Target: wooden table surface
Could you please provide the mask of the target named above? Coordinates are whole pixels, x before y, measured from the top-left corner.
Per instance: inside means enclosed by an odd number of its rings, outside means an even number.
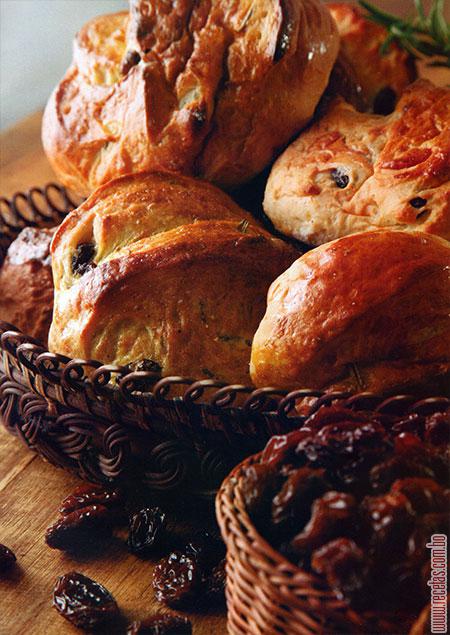
[[[16,573],[6,580],[0,580],[0,635],[64,635],[79,632],[55,612],[51,605],[52,590],[57,576],[75,569],[102,583],[112,592],[127,620],[143,618],[162,608],[154,598],[151,582],[153,563],[138,559],[129,553],[120,541],[113,542],[103,556],[81,562],[49,548],[44,543],[45,530],[56,518],[60,502],[79,482],[76,478],[48,464],[32,453],[19,441],[0,428],[0,542],[10,547],[16,553],[18,565]],[[55,179],[41,148],[40,137],[41,113],[35,113],[0,136],[0,195],[9,197],[16,191],[35,185],[42,185]],[[226,633],[226,620],[224,611],[206,615],[188,614],[192,621],[194,635],[221,635]]]

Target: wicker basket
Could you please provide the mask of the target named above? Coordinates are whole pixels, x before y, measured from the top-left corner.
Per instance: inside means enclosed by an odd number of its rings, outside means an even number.
[[[382,403],[384,398],[364,393],[351,397],[343,393],[325,395],[321,391],[299,390],[290,393],[269,387],[256,390],[252,387],[181,377],[158,377],[149,372],[130,372],[125,368],[88,360],[74,360],[49,352],[45,346],[22,333],[12,325],[0,322],[0,418],[7,430],[18,436],[29,447],[51,462],[92,481],[137,478],[153,489],[172,490],[183,484],[185,489],[208,495],[214,492],[231,468],[244,458],[260,450],[271,435],[287,432],[299,426],[309,414],[323,404],[338,398],[360,408],[373,407]],[[0,198],[0,265],[9,244],[24,226],[55,226],[77,203],[65,189],[54,183],[42,188],[33,188],[28,192],[15,194],[12,199]],[[295,408],[297,399],[306,396],[314,398],[309,411],[300,417]],[[413,397],[402,396],[388,402],[392,404],[410,404]]]
[[[222,534],[227,547],[227,588],[228,632],[232,635],[314,635],[326,633],[407,633],[413,621],[410,615],[388,614],[381,616],[374,613],[359,613],[349,608],[345,602],[338,599],[322,579],[316,575],[300,569],[275,550],[257,531],[246,510],[241,488],[243,474],[246,468],[260,459],[260,453],[248,458],[234,469],[222,484],[216,499],[216,513]],[[378,411],[404,413],[429,413],[450,409],[450,399],[429,399],[407,405],[400,397],[385,402]]]

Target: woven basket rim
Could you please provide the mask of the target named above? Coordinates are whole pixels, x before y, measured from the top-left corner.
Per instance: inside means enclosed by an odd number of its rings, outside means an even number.
[[[444,399],[450,404],[448,397],[433,397],[417,402],[417,398],[410,394],[401,394],[388,397],[369,392],[329,392],[301,387],[292,391],[269,387],[257,388],[240,384],[228,384],[215,380],[176,376],[159,376],[146,371],[131,372],[128,368],[92,360],[74,359],[48,351],[46,346],[23,333],[14,325],[0,321],[0,372],[47,399],[104,416],[109,416],[112,410],[120,410],[122,419],[132,418],[136,408],[145,408],[149,402],[176,408],[181,404],[189,408],[206,407],[239,415],[269,415],[283,424],[282,429],[276,424],[267,430],[271,434],[291,429],[305,420],[295,410],[296,401],[305,397],[316,398],[315,409],[336,399],[360,408],[383,409],[401,403],[405,408]],[[56,183],[49,183],[43,187],[33,187],[25,192],[16,192],[10,199],[0,196],[0,264],[8,245],[25,226],[46,227],[57,224],[80,203],[66,188]],[[144,392],[135,389],[143,382],[152,389]],[[254,423],[244,430],[251,435],[256,433]]]

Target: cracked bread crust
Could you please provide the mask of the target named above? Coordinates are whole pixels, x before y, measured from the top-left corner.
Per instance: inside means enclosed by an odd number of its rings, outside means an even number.
[[[86,24],[76,38],[73,64],[51,97],[45,112],[42,133],[44,148],[53,167],[64,184],[81,193],[87,193],[114,177],[143,170],[166,170],[198,175],[227,188],[243,183],[262,170],[282,146],[309,121],[327,83],[339,46],[337,30],[327,8],[316,0],[262,0],[256,3],[245,0],[208,0],[198,3],[193,0],[178,0],[169,6],[164,1],[132,0],[130,16],[126,13],[101,16]]]

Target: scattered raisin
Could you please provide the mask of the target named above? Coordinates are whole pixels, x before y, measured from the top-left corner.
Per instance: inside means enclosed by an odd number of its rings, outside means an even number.
[[[50,548],[66,551],[72,551],[89,545],[107,537],[111,534],[111,526],[109,510],[104,505],[90,505],[72,512],[61,518],[46,530],[45,541]]]
[[[2,544],[0,544],[0,578],[4,574],[10,571],[16,561],[16,556],[9,548]]]
[[[142,621],[136,621],[129,625],[126,632],[127,635],[192,635],[192,627],[190,622],[186,617],[166,614],[158,613]]]
[[[342,189],[346,188],[349,183],[349,176],[340,168],[336,168],[331,171],[331,176],[333,180],[338,188]]]
[[[77,572],[70,572],[57,579],[53,594],[53,604],[58,612],[75,626],[82,629],[91,630],[119,618],[119,609],[113,597],[106,588],[97,582]]]
[[[72,268],[73,274],[82,276],[85,273],[96,266],[93,260],[96,253],[96,249],[94,243],[81,243],[76,248],[72,257]]]
[[[151,554],[160,544],[164,533],[166,522],[166,514],[158,507],[152,508],[143,508],[131,516],[129,526],[128,547],[131,552],[137,555],[144,556]]]
[[[194,600],[198,590],[201,586],[202,580],[201,568],[195,556],[178,552],[173,552],[156,566],[153,573],[153,586],[155,590],[155,596],[158,601],[163,602],[172,607],[183,606]]]
[[[427,202],[427,200],[421,197],[415,197],[409,201],[410,205],[415,208],[418,209],[424,206]]]
[[[92,484],[84,484],[79,486],[68,496],[62,502],[59,510],[62,515],[66,515],[72,512],[91,505],[103,505],[113,512],[120,513],[121,509],[124,505],[124,500],[121,492],[117,489],[108,488],[102,485]]]

